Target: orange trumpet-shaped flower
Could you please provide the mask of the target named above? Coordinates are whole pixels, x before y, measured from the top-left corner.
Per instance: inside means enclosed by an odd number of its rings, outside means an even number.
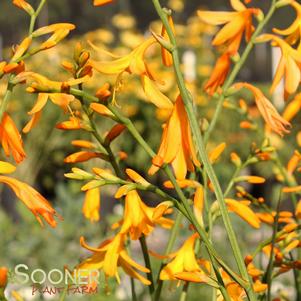
[[[93,5],[96,6],[100,6],[111,3],[114,1],[112,0],[94,0]]]
[[[213,95],[216,90],[221,86],[222,86],[225,81],[230,70],[231,64],[231,54],[227,52],[226,53],[220,56],[217,61],[212,72],[210,77],[206,83],[204,87],[205,90],[208,94]]]
[[[278,34],[286,36],[286,40],[289,44],[294,45],[299,41],[298,50],[300,50],[301,46],[300,40],[301,36],[301,5],[296,1],[291,1],[290,5],[295,9],[297,15],[296,18],[292,24],[287,28],[282,30],[280,29],[273,28],[273,31]]]
[[[129,276],[139,280],[146,285],[150,285],[150,281],[143,277],[137,270],[142,272],[149,273],[150,270],[142,266],[134,261],[127,253],[124,245],[126,236],[123,234],[119,233],[112,239],[107,240],[102,243],[98,248],[93,248],[88,246],[85,242],[83,236],[80,241],[80,242],[83,247],[93,252],[93,255],[78,265],[76,269],[97,270],[103,270],[106,277],[115,277],[119,283],[120,281],[118,271],[118,267],[121,267]]]
[[[186,272],[192,273],[191,274],[192,281],[194,281],[194,274],[205,274],[200,267],[196,258],[194,250],[195,241],[198,236],[197,234],[193,234],[192,236],[185,241],[181,248],[174,253],[169,255],[173,260],[167,264],[160,272],[160,280],[177,280],[179,275]],[[186,280],[188,280],[186,276]]]
[[[252,17],[260,14],[262,10],[254,8],[248,8],[242,3],[238,0],[231,0],[231,5],[235,12],[222,12],[202,11],[198,11],[199,16],[203,22],[213,25],[221,25],[225,24],[223,28],[219,31],[213,40],[212,44],[216,46],[226,45],[228,52],[235,53],[238,51],[244,32],[246,41],[249,41],[254,29],[252,23]]]
[[[139,75],[141,78],[143,88],[148,100],[160,108],[168,109],[172,109],[172,102],[161,92],[157,86],[153,76],[150,72],[145,60],[145,54],[148,49],[156,42],[155,38],[151,37],[146,40],[140,45],[127,55],[118,58],[111,61],[98,62],[91,60],[90,63],[94,69],[101,73],[106,74],[113,75],[117,75],[117,83],[119,79],[120,81],[120,76],[123,72],[127,72],[131,74]],[[115,85],[118,86],[118,83]]]
[[[270,91],[273,92],[283,77],[285,82],[285,91],[286,95],[289,95],[295,93],[299,85],[301,78],[301,72],[300,68],[301,60],[301,53],[297,50],[293,48],[284,40],[274,35],[270,34],[264,34],[257,38],[257,41],[261,42],[272,41],[272,45],[280,48],[282,55],[277,68]]]
[[[240,285],[233,281],[231,279],[229,275],[223,271],[222,272],[222,276],[228,293],[231,299],[231,301],[244,301],[245,299],[246,294],[244,290]],[[216,301],[224,301],[224,299],[222,293],[218,290],[217,294],[217,298]]]
[[[275,132],[281,136],[285,133],[286,133],[290,132],[286,128],[291,127],[290,123],[280,116],[276,109],[272,104],[264,95],[259,89],[247,83],[237,83],[232,87],[239,89],[243,88],[247,88],[249,90],[253,93],[255,98],[255,102],[259,111],[264,119],[267,125]]]
[[[171,163],[177,179],[185,179],[188,170],[190,171],[194,171],[194,166],[201,166],[197,158],[195,149],[192,138],[189,122],[183,102],[180,96],[177,99],[169,119],[164,126],[161,143],[157,156],[153,160],[153,164],[149,171],[149,174],[154,174],[163,163]]]
[[[111,61],[104,61],[98,62],[91,60],[90,62],[94,69],[101,73],[111,75],[120,74],[127,71],[132,74],[142,75],[149,74],[149,72],[145,63],[145,54],[149,47],[155,43],[156,41],[152,36],[146,40],[129,54]]]
[[[56,227],[57,224],[54,218],[55,215],[59,216],[56,211],[52,207],[48,201],[37,191],[27,184],[16,179],[9,177],[0,175],[0,182],[5,184],[9,186],[13,190],[16,195],[28,208],[35,216],[39,223],[43,226],[43,223],[41,217],[44,218],[47,223],[52,227]]]
[[[15,124],[8,114],[4,112],[3,116],[2,121],[0,125],[0,140],[6,156],[8,156],[12,155],[17,164],[21,162],[25,159],[26,155],[23,147],[23,143],[21,137],[21,136]]]
[[[169,219],[163,217],[164,212],[158,216],[154,216],[155,208],[151,208],[144,204],[136,190],[131,191],[127,192],[125,199],[125,206],[124,217],[122,221],[117,224],[113,225],[114,228],[122,223],[120,233],[129,234],[132,240],[135,240],[140,238],[142,234],[149,235],[153,230],[156,223],[166,228],[170,228],[172,226],[173,222]]]
[[[90,220],[91,222],[95,222],[99,221],[100,217],[99,210],[100,212],[100,191],[99,187],[88,190],[87,190],[82,211],[85,217],[86,218]]]

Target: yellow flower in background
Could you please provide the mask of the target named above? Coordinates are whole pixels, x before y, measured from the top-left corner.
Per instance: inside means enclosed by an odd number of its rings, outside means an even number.
[[[255,102],[260,113],[268,126],[275,132],[281,136],[286,133],[290,133],[289,132],[287,128],[291,127],[291,124],[282,117],[279,114],[276,109],[273,105],[264,95],[261,91],[261,90],[250,84],[246,83],[237,83],[232,86],[237,89],[246,88],[252,92],[255,98]]]
[[[183,102],[180,96],[178,96],[170,117],[164,127],[160,145],[157,156],[153,160],[153,164],[148,173],[152,175],[165,163],[171,163],[177,179],[185,179],[188,170],[190,171],[194,171],[194,166],[201,166],[197,158],[195,149],[192,138],[189,122]]]
[[[23,142],[20,134],[14,122],[11,118],[7,113],[4,113],[3,116],[2,120],[0,124],[0,140],[4,151],[6,155],[7,156],[8,156],[12,155],[16,163],[20,163],[21,162],[25,159],[26,155],[26,154],[23,147]]]
[[[87,190],[85,197],[84,204],[82,210],[83,214],[86,218],[92,222],[96,222],[100,220],[100,189],[98,188],[95,188]]]
[[[119,283],[120,279],[118,271],[118,267],[121,267],[124,271],[127,274],[131,277],[137,279],[146,285],[150,285],[150,281],[148,280],[136,271],[147,273],[151,272],[148,269],[135,262],[132,258],[130,258],[124,246],[126,235],[119,233],[112,239],[107,240],[102,243],[98,248],[92,248],[86,244],[82,236],[80,242],[84,248],[93,252],[92,256],[85,260],[76,267],[76,269],[97,270],[103,270],[106,277],[115,277]]]
[[[270,41],[272,42],[272,46],[277,47],[281,50],[281,58],[278,65],[273,81],[270,91],[272,93],[278,85],[283,77],[284,83],[286,96],[292,94],[296,92],[300,82],[301,78],[301,72],[300,68],[301,60],[301,52],[293,48],[284,40],[280,38],[275,35],[269,34],[264,34],[257,38],[257,42],[263,42]]]
[[[198,11],[198,14],[202,21],[211,25],[221,25],[225,24],[223,28],[219,31],[211,43],[215,46],[219,46],[224,45],[229,53],[236,53],[240,46],[243,35],[245,33],[245,38],[248,43],[254,29],[252,23],[252,17],[260,14],[262,10],[254,8],[247,8],[243,3],[238,0],[231,0],[230,3],[235,12],[224,12],[202,11]]]

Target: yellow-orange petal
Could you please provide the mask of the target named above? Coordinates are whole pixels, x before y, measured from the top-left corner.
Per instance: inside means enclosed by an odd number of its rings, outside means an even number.
[[[113,0],[94,0],[93,5],[96,6],[100,6],[108,4],[113,2]]]
[[[0,173],[3,174],[8,174],[13,173],[16,169],[17,168],[13,165],[9,163],[4,161],[0,161]]]
[[[108,117],[114,117],[114,114],[105,106],[101,104],[97,103],[91,103],[90,108],[97,113],[103,116]]]
[[[86,151],[81,151],[72,154],[66,157],[64,160],[65,163],[75,163],[84,162],[89,160],[93,158],[101,157],[99,153]]]

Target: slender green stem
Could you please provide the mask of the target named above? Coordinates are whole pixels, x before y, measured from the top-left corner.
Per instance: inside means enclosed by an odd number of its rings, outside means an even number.
[[[135,282],[133,278],[131,276],[130,281],[131,285],[131,289],[132,301],[138,301],[135,288]]]
[[[46,2],[46,0],[41,0],[38,7],[32,16],[31,15],[29,30],[29,35],[31,35],[34,30],[35,25],[36,21],[37,18]]]
[[[235,183],[235,179],[246,166],[248,166],[250,157],[246,161],[236,168],[230,180],[226,189],[225,188],[224,197],[225,197],[229,194]]]
[[[167,245],[165,252],[165,255],[167,255],[171,253],[173,247],[177,237],[178,233],[183,217],[183,215],[178,210],[176,217],[175,222],[171,231]],[[160,296],[162,291],[164,282],[160,279],[160,272],[164,266],[166,262],[166,260],[164,260],[161,265],[159,269],[159,271],[157,279],[157,287],[155,291],[154,298],[155,301],[158,300],[160,300]]]
[[[143,251],[143,255],[146,267],[150,270],[150,273],[147,273],[147,278],[151,283],[149,286],[149,292],[152,299],[153,299],[152,297],[155,290],[154,285],[153,274],[152,270],[151,261],[149,255],[148,248],[146,242],[145,236],[142,233],[142,235],[139,239],[142,251]]]
[[[0,122],[1,122],[3,115],[6,109],[8,103],[12,95],[12,90],[13,92],[14,85],[10,83],[10,81],[9,80],[7,87],[3,100],[1,103],[0,108]],[[10,77],[11,79],[11,76]]]
[[[183,287],[183,289],[180,296],[180,301],[186,301],[187,299],[188,294],[189,282],[186,282]]]
[[[280,208],[281,194],[278,200],[276,214],[274,221],[272,238],[271,243],[272,246],[270,254],[269,261],[266,271],[263,277],[263,282],[267,283],[268,287],[266,297],[267,297],[266,301],[271,301],[271,294],[272,276],[274,265],[274,251],[276,240],[276,236],[278,227],[279,213]],[[263,295],[262,299],[262,301],[264,297]]]
[[[59,301],[65,301],[67,295],[68,289],[68,285],[66,285],[59,299]]]

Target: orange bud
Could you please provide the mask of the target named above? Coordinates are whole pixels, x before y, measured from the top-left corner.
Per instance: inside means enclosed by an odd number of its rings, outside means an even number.
[[[240,127],[243,129],[254,129],[254,125],[248,121],[243,121],[241,122],[240,123]]]
[[[108,144],[109,144],[121,134],[126,128],[126,126],[122,124],[118,124],[114,126],[113,127],[106,136],[105,139],[105,143]]]
[[[95,148],[95,146],[92,142],[85,140],[74,140],[70,143],[74,146],[78,147],[91,149]]]
[[[247,255],[244,260],[246,266],[247,266],[253,261],[253,257],[251,255]]]
[[[0,288],[5,288],[7,284],[8,278],[8,269],[5,267],[0,267]]]
[[[123,151],[119,151],[118,154],[120,160],[122,160],[122,161],[127,159],[128,157],[127,153]]]
[[[74,117],[70,117],[68,121],[65,121],[58,124],[56,126],[57,129],[66,130],[77,130],[82,128],[81,125],[80,120],[78,118]]]
[[[19,8],[24,10],[25,11],[30,15],[33,15],[34,14],[34,10],[30,4],[24,0],[13,0],[13,4]]]
[[[299,192],[301,189],[301,184],[300,186],[290,187],[283,187],[282,191],[286,193],[288,193]]]
[[[89,160],[93,158],[102,157],[100,153],[84,151],[80,151],[72,154],[66,157],[64,160],[65,163],[75,163],[84,162]]]
[[[96,6],[100,6],[108,4],[114,1],[112,0],[94,0],[93,5]]]
[[[104,100],[108,98],[109,96],[110,98],[111,93],[109,89],[110,89],[110,84],[106,83],[103,86],[98,89],[95,95],[97,95],[95,96],[101,100]]]
[[[108,117],[115,117],[115,115],[105,106],[101,104],[97,103],[91,103],[90,106],[91,109],[97,113],[103,116]]]

